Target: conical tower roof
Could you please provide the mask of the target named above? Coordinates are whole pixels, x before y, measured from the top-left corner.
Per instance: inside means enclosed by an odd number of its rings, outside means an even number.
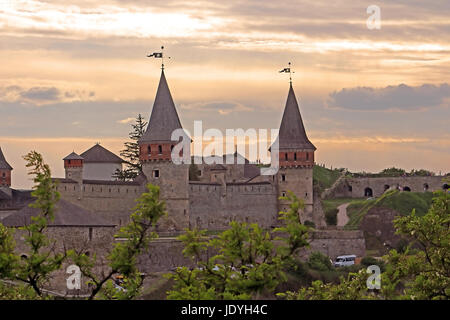
[[[171,135],[174,130],[182,128],[176,109],[175,105],[173,100],[165,77],[164,70],[162,70],[160,80],[155,99],[151,115],[147,129],[139,141],[140,143],[157,142],[172,142]]]
[[[1,149],[1,146],[0,149],[0,169],[13,170],[13,169],[6,160]]]
[[[291,83],[280,127],[278,139],[279,139],[279,149],[305,149],[316,150],[316,148],[309,140],[306,134],[299,108],[295,94]]]
[[[84,158],[74,152],[73,152],[64,158],[62,159],[65,160],[83,160]]]

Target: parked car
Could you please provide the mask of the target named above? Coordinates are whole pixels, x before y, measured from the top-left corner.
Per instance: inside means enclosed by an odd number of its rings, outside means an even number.
[[[343,255],[337,257],[333,265],[336,267],[347,266],[354,265],[355,263],[356,255]]]

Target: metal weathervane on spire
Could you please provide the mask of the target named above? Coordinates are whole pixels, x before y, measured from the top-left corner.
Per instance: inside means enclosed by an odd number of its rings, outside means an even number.
[[[148,54],[147,57],[161,58],[162,60],[161,68],[164,70],[164,54],[163,49],[164,51],[164,46],[161,46],[161,52],[153,52],[152,54]],[[172,57],[168,57],[169,60]]]
[[[291,62],[288,63],[288,68],[285,68],[278,72],[281,73],[289,73],[289,76],[290,84],[292,84],[292,73],[296,73],[293,71],[291,71]]]

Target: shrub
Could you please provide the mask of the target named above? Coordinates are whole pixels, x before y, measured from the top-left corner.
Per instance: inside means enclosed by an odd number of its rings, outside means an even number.
[[[337,208],[333,208],[325,211],[325,217],[327,225],[336,225],[337,223],[337,214],[339,210]]]
[[[331,262],[329,258],[323,254],[317,251],[313,252],[312,252],[308,260],[308,264],[310,268],[319,271],[324,271],[333,270],[333,268]]]

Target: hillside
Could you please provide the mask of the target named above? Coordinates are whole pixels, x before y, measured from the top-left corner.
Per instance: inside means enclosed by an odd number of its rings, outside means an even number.
[[[347,213],[350,219],[345,228],[348,229],[357,229],[362,219],[371,208],[380,208],[391,209],[403,215],[410,214],[414,208],[417,215],[422,216],[427,212],[432,202],[433,192],[404,192],[396,190],[392,190],[387,192],[377,199],[365,200],[353,200],[347,208]]]
[[[318,188],[321,194],[325,189],[330,188],[341,175],[342,173],[340,170],[336,169],[333,170],[326,168],[320,166],[314,165],[313,170],[313,179],[314,185]]]

